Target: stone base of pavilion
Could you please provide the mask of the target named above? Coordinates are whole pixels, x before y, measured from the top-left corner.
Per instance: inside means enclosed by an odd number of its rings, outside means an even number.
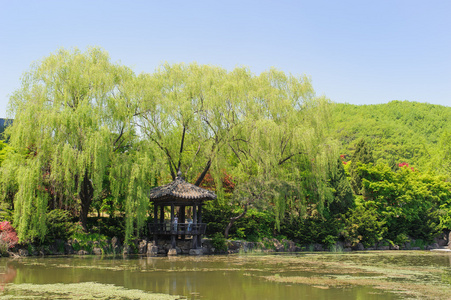
[[[147,252],[147,256],[161,256],[165,255],[169,256],[184,255],[196,255],[211,254],[211,249],[210,243],[204,247],[193,248],[193,241],[189,239],[184,240],[186,241],[178,240],[177,239],[175,249],[173,246],[171,240],[158,240],[156,246],[154,241],[149,241]]]

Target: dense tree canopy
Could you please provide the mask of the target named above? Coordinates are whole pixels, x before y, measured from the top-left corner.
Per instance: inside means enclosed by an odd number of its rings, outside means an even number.
[[[3,171],[11,181],[17,182],[17,192],[14,198],[14,222],[18,229],[21,240],[37,237],[42,237],[45,233],[45,213],[49,205],[55,208],[79,208],[82,225],[86,228],[86,219],[92,202],[105,196],[104,178],[109,175],[113,176],[117,171],[110,170],[132,163],[127,154],[123,153],[125,148],[135,141],[135,127],[131,125],[131,117],[134,111],[134,104],[128,95],[134,76],[132,71],[126,67],[111,63],[107,54],[99,48],[90,48],[84,54],[76,49],[72,51],[61,50],[33,65],[30,71],[24,74],[21,88],[15,92],[10,101],[10,111],[15,121],[7,130],[11,146],[20,151],[21,155],[11,156],[9,162],[5,162]],[[121,178],[126,182],[129,175]]]
[[[248,186],[247,182],[274,182],[273,178],[291,183],[297,182],[296,186],[299,193],[286,197],[265,197],[266,205],[272,202],[281,215],[286,206],[281,204],[273,203],[275,199],[285,202],[297,198],[297,204],[305,206],[307,202],[315,202],[321,209],[331,195],[326,176],[330,159],[335,160],[337,154],[335,144],[327,138],[328,99],[315,98],[312,86],[307,77],[295,77],[273,69],[256,76],[245,68],[237,68],[230,72],[218,67],[193,64],[170,65],[166,64],[157,69],[155,73],[140,75],[142,87],[139,96],[139,110],[135,119],[143,137],[153,144],[167,163],[167,169],[173,180],[177,171],[181,170],[185,177],[199,185],[207,172],[213,176],[217,192],[221,193],[221,177],[225,172],[231,175],[238,186],[243,185]],[[240,197],[243,208],[254,201],[250,195],[245,201]]]
[[[180,170],[187,181],[200,185],[205,178],[204,186],[215,189],[219,197],[206,210],[222,209],[216,230],[229,234],[234,223],[243,226],[234,232],[241,237],[246,230],[260,238],[283,230],[287,236],[332,245],[338,238],[370,246],[384,238],[394,242],[404,241],[408,235],[429,240],[438,230],[450,227],[450,166],[450,126],[444,121],[450,111],[434,107],[427,113],[427,105],[392,102],[381,113],[376,106],[357,107],[345,104],[332,104],[324,97],[316,97],[308,77],[291,75],[274,69],[256,75],[242,66],[230,71],[216,66],[195,64],[163,64],[152,73],[135,74],[131,69],[111,62],[107,53],[100,48],[90,48],[86,52],[62,49],[34,64],[23,77],[21,86],[10,98],[10,112],[14,122],[4,132],[9,145],[0,142],[2,209],[14,211],[14,223],[21,241],[43,239],[47,232],[46,213],[56,210],[48,219],[71,215],[79,218],[84,229],[88,230],[88,216],[94,209],[107,211],[110,218],[125,216],[125,241],[143,232],[149,209],[148,191],[155,186],[169,183]],[[419,169],[433,169],[444,176],[423,172]],[[398,132],[396,124],[404,124],[407,129]],[[245,216],[251,220],[249,227],[241,218]],[[414,225],[426,219],[420,230]],[[422,138],[413,138],[420,132]]]
[[[15,221],[21,240],[45,235],[45,213],[49,207],[79,210],[80,221],[86,230],[86,219],[93,202],[121,198],[125,203],[128,236],[136,228],[142,227],[148,208],[146,191],[157,184],[162,184],[172,179],[179,170],[191,181],[199,185],[206,174],[210,173],[217,184],[217,191],[221,194],[221,177],[226,171],[232,175],[237,184],[243,184],[251,178],[268,180],[272,177],[289,182],[302,182],[298,194],[284,201],[296,199],[300,205],[316,202],[321,209],[331,195],[326,176],[330,161],[336,161],[336,145],[327,138],[328,99],[316,98],[308,78],[289,75],[274,69],[256,76],[242,67],[229,71],[219,67],[194,64],[164,64],[153,73],[136,76],[126,67],[111,63],[107,54],[99,48],[90,48],[87,52],[61,50],[37,63],[24,76],[21,88],[11,97],[10,108],[14,123],[7,131],[11,146],[19,151],[7,158],[2,169],[3,187],[14,199]]]

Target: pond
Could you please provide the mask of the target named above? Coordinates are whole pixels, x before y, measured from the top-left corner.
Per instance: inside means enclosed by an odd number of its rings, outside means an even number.
[[[133,257],[109,257],[87,256],[55,257],[11,259],[0,258],[0,299],[78,299],[238,299],[256,300],[269,299],[410,299],[442,299],[451,297],[451,254],[422,251],[389,251],[376,252],[271,254],[242,254],[223,256]]]

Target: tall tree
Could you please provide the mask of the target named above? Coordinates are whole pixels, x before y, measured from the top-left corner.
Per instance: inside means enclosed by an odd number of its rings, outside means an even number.
[[[350,173],[351,181],[351,186],[355,194],[362,194],[362,179],[358,170],[359,167],[363,164],[374,163],[374,160],[371,147],[367,144],[362,137],[357,144],[353,155],[351,159]]]
[[[351,186],[347,177],[344,170],[343,163],[341,159],[337,159],[336,167],[335,172],[329,172],[329,184],[333,189],[333,193],[334,197],[332,202],[329,203],[329,210],[331,214],[343,214],[347,212],[354,204],[354,198]]]
[[[194,64],[187,64],[163,65],[152,74],[144,74],[140,76],[142,92],[138,95],[139,111],[135,119],[136,124],[145,138],[155,145],[165,158],[168,173],[173,180],[180,169],[187,179],[199,185],[209,170],[218,181],[217,171],[225,164],[224,151],[230,150],[231,144],[247,124],[247,118],[248,112],[247,103],[252,96],[250,92],[253,88],[252,75],[246,68],[237,68],[231,73],[219,67]]]
[[[315,97],[310,81],[306,76],[296,77],[274,69],[264,72],[257,76],[245,68],[237,68],[229,72],[219,67],[194,64],[163,65],[152,74],[144,74],[140,76],[142,86],[138,97],[139,109],[135,121],[142,134],[159,149],[160,154],[165,157],[167,174],[166,180],[173,179],[179,169],[190,181],[200,184],[207,171],[213,176],[218,193],[221,193],[221,177],[225,171],[232,174],[233,178],[239,183],[268,181],[269,186],[273,187],[286,186],[283,184],[269,184],[273,175],[277,182],[296,183],[302,190],[298,203],[314,202],[321,210],[324,206],[325,201],[331,197],[331,190],[327,185],[327,171],[331,157],[335,161],[337,157],[334,143],[327,139],[327,122],[329,103],[328,99]],[[270,202],[285,197],[266,197],[266,202]],[[242,190],[260,189],[262,185],[250,187]],[[244,210],[247,206],[246,201],[236,200],[242,204]],[[249,198],[249,204],[256,202]],[[277,205],[282,211],[283,205]]]
[[[135,129],[130,122],[135,110],[129,95],[134,86],[134,73],[128,68],[111,62],[107,53],[100,48],[90,48],[84,53],[77,49],[69,50],[62,49],[32,65],[31,69],[22,77],[22,85],[10,98],[9,109],[14,122],[6,131],[12,147],[23,152],[22,159],[14,164],[5,163],[5,172],[9,172],[8,166],[15,166],[13,176],[8,177],[17,182],[18,190],[14,197],[14,223],[18,229],[21,240],[45,236],[45,214],[49,201],[60,207],[79,207],[79,215],[82,225],[85,230],[89,210],[93,201],[104,196],[105,189],[104,182],[105,175],[116,173],[111,169],[120,168],[122,163],[127,165],[127,155],[122,154],[124,147],[133,143],[135,138]]]

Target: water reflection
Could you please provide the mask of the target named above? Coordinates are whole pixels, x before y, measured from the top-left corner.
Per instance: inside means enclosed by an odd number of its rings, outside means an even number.
[[[3,291],[4,291],[5,285],[13,282],[17,275],[17,272],[15,268],[12,263],[6,263],[6,265],[1,267],[0,268],[0,290]]]

